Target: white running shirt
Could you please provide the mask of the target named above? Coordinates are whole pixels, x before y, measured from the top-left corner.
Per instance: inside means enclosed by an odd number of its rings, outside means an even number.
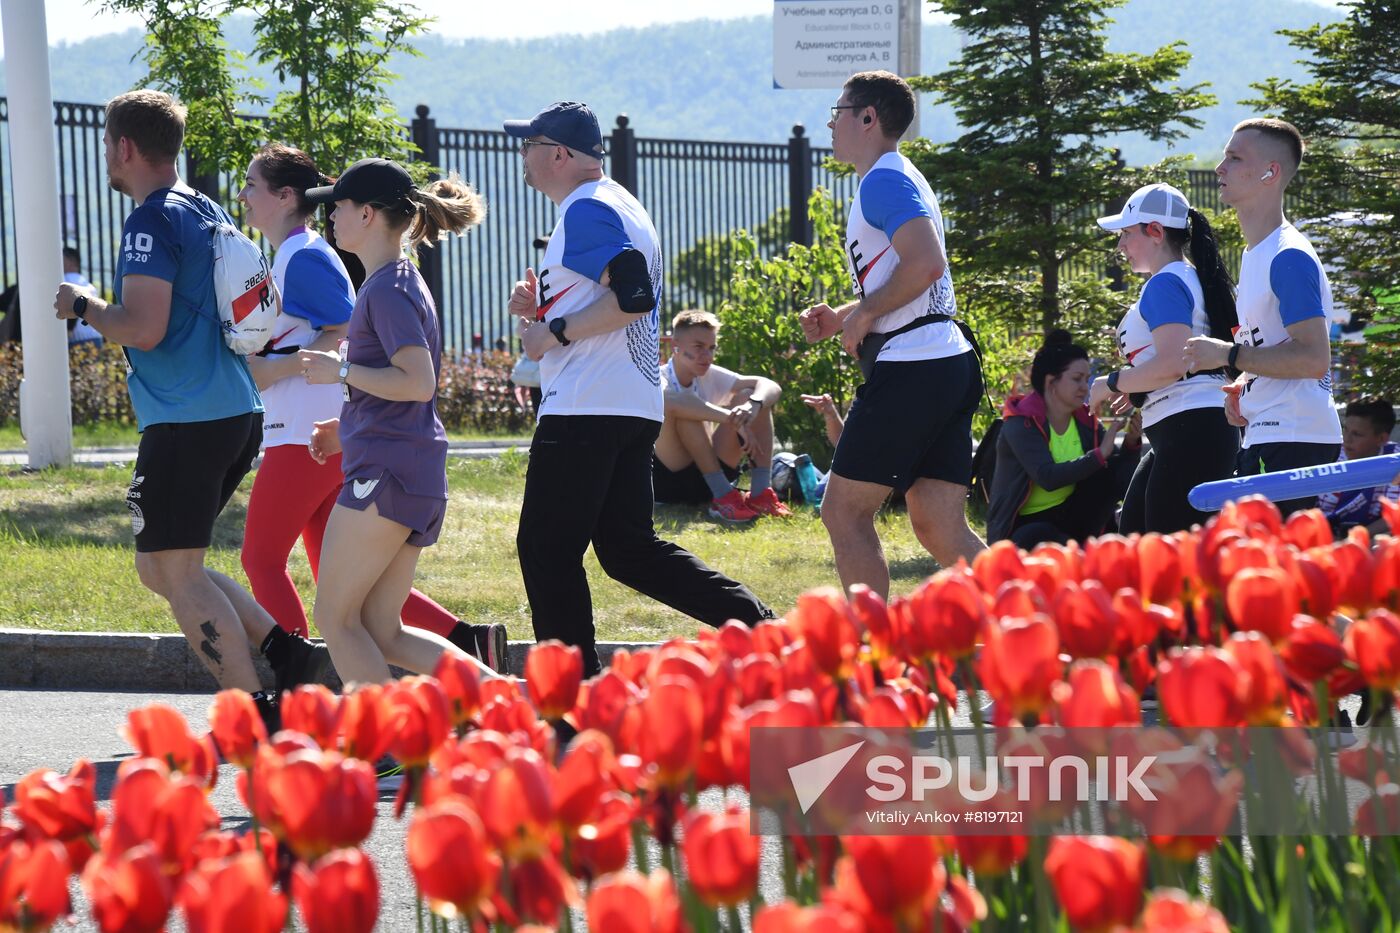
[[[1240,323],[1234,342],[1255,347],[1277,346],[1290,340],[1285,327],[1315,317],[1329,318],[1334,304],[1326,274],[1309,240],[1286,221],[1261,242],[1243,253],[1236,306]],[[1320,379],[1285,379],[1251,375],[1241,396],[1240,410],[1247,422],[1243,444],[1245,448],[1264,443],[1341,443],[1341,425],[1332,399],[1330,373]]]
[[[861,180],[856,197],[850,206],[846,236],[847,259],[855,292],[860,299],[887,283],[900,260],[890,240],[902,224],[917,217],[931,218],[940,242],[946,244],[943,220],[936,199],[922,173],[899,152],[884,154]],[[931,323],[886,341],[878,356],[878,361],[914,361],[946,358],[969,352],[973,348],[953,321]],[[911,302],[879,318],[871,331],[881,333],[891,332],[926,314],[956,315],[956,304],[950,270],[946,268],[942,276]]]
[[[659,310],[663,271],[659,239],[647,213],[628,191],[608,177],[579,186],[560,204],[560,218],[553,231],[543,259],[537,287],[537,321],[551,321],[590,306],[608,291],[599,281],[609,263],[626,249],[637,249],[647,261],[657,305],[622,329],[552,347],[540,360],[542,399],[538,415],[611,415],[640,417],[660,422],[665,419],[659,369]]]

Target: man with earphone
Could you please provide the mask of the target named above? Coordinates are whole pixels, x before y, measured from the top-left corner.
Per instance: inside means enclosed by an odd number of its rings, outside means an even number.
[[[893,490],[903,491],[917,538],[943,567],[962,558],[970,560],[986,546],[966,525],[965,503],[972,462],[971,420],[982,395],[982,372],[969,335],[955,320],[957,309],[944,243],[944,226],[938,203],[925,177],[898,149],[899,140],[913,120],[915,100],[908,83],[890,72],[861,72],[849,78],[830,114],[834,157],[853,164],[862,181],[847,214],[846,249],[856,299],[835,310],[822,302],[802,312],[799,319],[809,342],[838,336],[865,374],[837,446],[822,509],[842,585],[865,583],[882,596],[888,595],[889,574],[873,518]]]
[[[1206,371],[1227,365],[1238,377],[1227,387],[1226,415],[1245,432],[1235,472],[1237,476],[1294,469],[1335,461],[1343,435],[1331,392],[1328,326],[1334,302],[1326,273],[1309,239],[1283,217],[1283,193],[1299,168],[1305,145],[1296,127],[1279,119],[1255,118],[1238,123],[1216,170],[1221,201],[1236,210],[1247,245],[1241,260],[1237,304],[1240,325],[1232,343],[1201,336],[1189,339],[1184,352],[1190,371]],[[1315,497],[1277,503],[1285,514],[1315,505]]]

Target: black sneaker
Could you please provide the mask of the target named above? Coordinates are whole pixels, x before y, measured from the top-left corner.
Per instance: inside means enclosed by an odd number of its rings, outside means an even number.
[[[291,641],[283,665],[273,665],[278,697],[300,685],[321,682],[332,665],[329,649],[323,644],[313,643],[302,637],[294,636]]]
[[[282,729],[279,704],[276,697],[260,692],[253,695],[253,700],[265,727],[269,739]]]
[[[477,650],[474,652],[478,659],[492,670],[500,674],[508,674],[508,642],[506,625],[498,623],[472,625]]]

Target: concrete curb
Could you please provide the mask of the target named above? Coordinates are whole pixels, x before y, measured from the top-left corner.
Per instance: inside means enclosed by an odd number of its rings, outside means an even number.
[[[10,628],[0,628],[0,689],[26,689],[192,693],[214,693],[219,688],[182,636],[175,634],[72,633]],[[514,641],[509,643],[509,672],[522,676],[527,652],[534,642]],[[654,643],[602,642],[596,647],[605,668],[616,651],[655,647]],[[262,657],[253,658],[264,685],[273,686],[273,673]],[[333,674],[326,684],[337,689],[342,685]],[[395,669],[396,676],[408,673]]]

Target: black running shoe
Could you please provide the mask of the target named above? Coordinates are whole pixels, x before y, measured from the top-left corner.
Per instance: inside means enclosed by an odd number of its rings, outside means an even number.
[[[475,653],[478,659],[492,670],[500,674],[508,674],[508,642],[506,625],[499,623],[477,624],[472,626],[477,648]]]
[[[264,693],[254,694],[253,700],[265,727],[269,739],[282,729],[280,713],[280,708],[276,696],[270,696]]]
[[[332,666],[329,649],[323,644],[313,643],[304,638],[294,635],[283,665],[273,665],[278,697],[300,685],[321,682]]]

